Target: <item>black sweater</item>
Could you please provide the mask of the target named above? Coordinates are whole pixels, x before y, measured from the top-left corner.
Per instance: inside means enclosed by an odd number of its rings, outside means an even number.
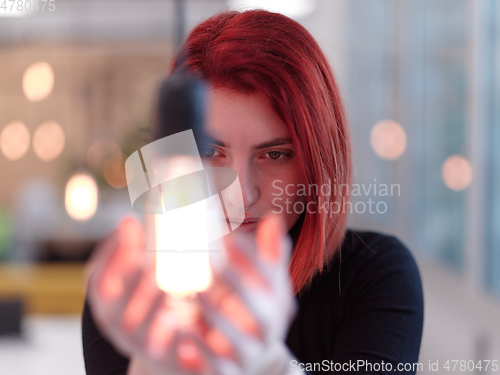
[[[406,247],[396,238],[376,233],[347,231],[341,250],[315,279],[309,290],[295,297],[299,306],[298,313],[289,330],[286,344],[298,360],[290,365],[292,369],[299,367],[312,373],[399,374],[416,374],[423,324],[423,299],[420,275],[414,259]],[[123,375],[127,373],[128,359],[120,355],[100,333],[93,320],[86,301],[84,308],[82,326],[85,365],[88,375]]]

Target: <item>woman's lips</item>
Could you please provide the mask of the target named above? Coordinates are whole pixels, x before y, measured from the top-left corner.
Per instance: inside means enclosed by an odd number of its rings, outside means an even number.
[[[258,225],[259,220],[257,219],[247,219],[242,222],[241,223],[237,228],[233,230],[234,232],[245,233],[250,233],[255,231]],[[233,221],[227,220],[227,223],[231,225],[231,227],[233,227],[239,223],[240,223],[240,221]]]

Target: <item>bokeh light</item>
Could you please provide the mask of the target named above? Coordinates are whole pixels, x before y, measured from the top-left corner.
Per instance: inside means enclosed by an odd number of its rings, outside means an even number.
[[[66,210],[70,217],[76,220],[87,220],[93,217],[97,209],[98,197],[97,185],[92,177],[86,174],[76,174],[68,182],[66,186],[65,199],[65,204]]]
[[[30,141],[30,135],[28,130],[26,126],[23,122],[19,121],[14,121],[5,126],[0,135],[0,148],[4,156],[8,159],[12,161],[17,160],[24,156],[29,149]]]
[[[27,68],[24,74],[22,84],[24,93],[27,99],[31,101],[39,101],[44,99],[49,96],[52,91],[54,83],[54,73],[52,68],[47,62],[39,62],[31,65]]]
[[[116,142],[111,139],[101,139],[92,144],[87,153],[87,163],[92,170],[97,173],[100,173],[102,169],[104,164],[112,155],[119,154],[121,155],[121,151]]]
[[[65,137],[64,132],[59,124],[54,121],[48,121],[40,125],[36,130],[33,136],[33,148],[37,156],[44,161],[50,161],[55,159],[60,155],[64,148],[65,142]]]
[[[119,189],[125,187],[127,183],[125,171],[125,164],[126,156],[119,152],[110,156],[105,162],[103,166],[103,174],[106,181],[109,185],[115,188]]]
[[[463,190],[469,186],[472,180],[472,169],[470,164],[468,160],[463,157],[459,155],[452,155],[446,159],[442,166],[442,174],[443,180],[445,184],[448,188],[452,190],[459,191]]]
[[[394,160],[400,157],[406,149],[407,141],[406,133],[401,125],[395,121],[384,119],[375,124],[371,131],[370,138],[371,145],[375,153],[381,158],[387,160]]]

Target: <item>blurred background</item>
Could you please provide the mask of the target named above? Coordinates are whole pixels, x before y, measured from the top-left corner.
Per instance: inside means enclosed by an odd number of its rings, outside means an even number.
[[[341,85],[353,134],[357,195],[354,191],[350,227],[376,230],[396,235],[408,245],[418,262],[423,281],[426,313],[420,359],[427,374],[429,361],[500,359],[500,144],[500,2],[493,0],[274,0],[259,1],[217,0],[23,0],[12,7],[12,2],[2,2],[0,12],[0,374],[85,374],[81,345],[80,317],[85,291],[84,266],[96,243],[110,232],[124,215],[133,215],[126,187],[124,160],[139,147],[143,131],[151,119],[157,85],[164,76],[184,32],[211,15],[229,8],[244,9],[246,4],[281,12],[301,22],[316,38],[327,55]],[[491,373],[472,368],[460,373]]]

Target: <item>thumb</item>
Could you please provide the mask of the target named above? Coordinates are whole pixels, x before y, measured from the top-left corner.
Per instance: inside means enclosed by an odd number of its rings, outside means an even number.
[[[281,259],[285,256],[284,251],[284,243],[286,240],[286,231],[285,224],[282,218],[275,214],[267,214],[261,222],[257,229],[256,238],[259,258],[264,262],[270,264],[274,264],[279,263]]]

